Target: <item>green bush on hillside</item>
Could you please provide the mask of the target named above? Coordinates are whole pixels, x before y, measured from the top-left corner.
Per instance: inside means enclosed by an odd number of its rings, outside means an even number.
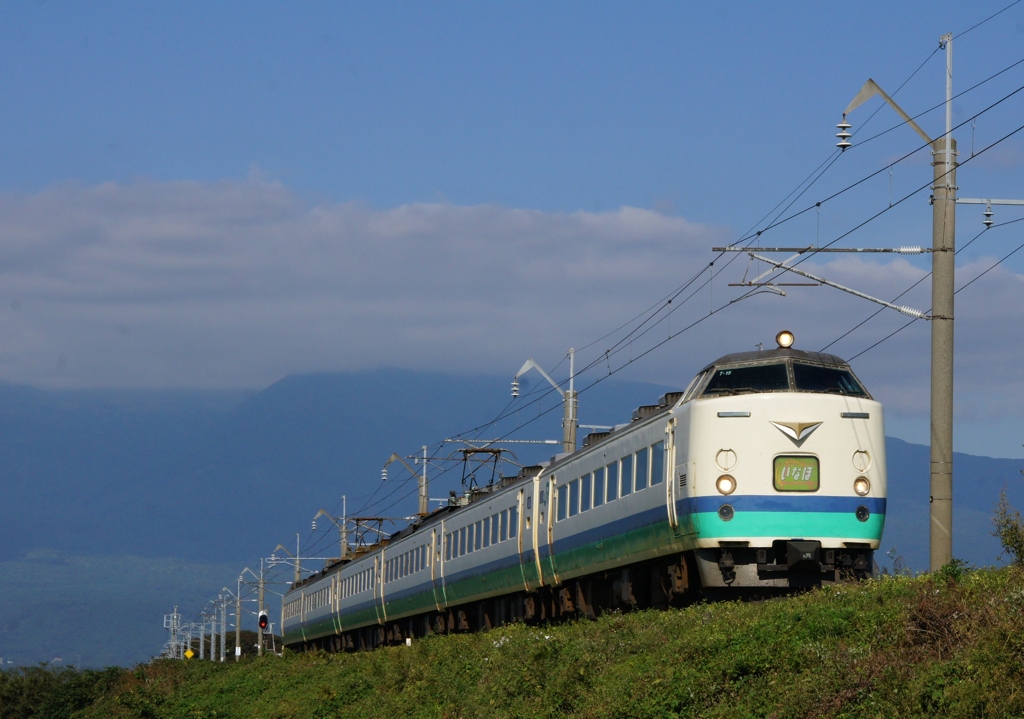
[[[992,520],[995,528],[992,534],[998,538],[1003,548],[1004,554],[1008,555],[1011,563],[1017,566],[1024,566],[1024,522],[1019,511],[1008,502],[1005,485],[1001,492],[995,515]]]

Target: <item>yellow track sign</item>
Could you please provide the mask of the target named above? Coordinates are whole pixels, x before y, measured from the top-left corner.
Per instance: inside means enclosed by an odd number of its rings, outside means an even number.
[[[184,653],[184,657],[187,659],[191,659],[195,654],[191,649],[187,649]]]

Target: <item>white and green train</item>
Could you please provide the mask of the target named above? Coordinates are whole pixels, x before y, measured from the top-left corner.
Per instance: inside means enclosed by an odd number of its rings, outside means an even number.
[[[569,614],[595,615],[607,609],[665,605],[699,596],[768,593],[870,575],[882,533],[886,506],[886,465],[882,411],[844,361],[833,355],[782,348],[724,356],[702,369],[684,392],[665,394],[656,405],[638,407],[629,423],[586,437],[582,448],[467,495],[345,561],[335,563],[293,587],[283,599],[282,623],[285,645],[294,648],[363,649],[433,633],[476,630],[515,620],[541,620]]]

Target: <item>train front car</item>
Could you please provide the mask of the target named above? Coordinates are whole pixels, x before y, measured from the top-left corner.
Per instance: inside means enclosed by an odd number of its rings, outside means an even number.
[[[886,468],[882,405],[874,401],[844,361],[832,355],[790,349],[792,335],[780,332],[780,349],[726,355],[702,370],[692,386],[675,432],[688,436],[688,442],[677,442],[677,512],[691,539],[702,586],[713,593],[715,588],[788,588],[871,575],[874,550],[879,547],[886,509]]]

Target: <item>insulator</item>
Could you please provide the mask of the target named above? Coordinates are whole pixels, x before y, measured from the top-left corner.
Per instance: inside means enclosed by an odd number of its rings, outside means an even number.
[[[381,477],[382,481],[386,481],[387,479],[387,469],[386,467],[382,469],[381,473]]]
[[[992,226],[993,222],[992,217],[994,213],[993,212],[990,206],[987,206],[985,212],[983,213],[985,218],[983,221],[983,223],[987,228]]]
[[[853,145],[850,143],[848,139],[852,136],[849,130],[852,126],[847,121],[844,113],[842,121],[836,127],[841,131],[835,136],[841,141],[836,144],[843,151]]]
[[[519,384],[517,380],[513,380],[511,386],[511,396],[516,399],[519,395]]]
[[[317,527],[317,523],[315,519],[312,522],[312,531],[316,531]]]
[[[914,317],[920,319],[925,318],[925,314],[913,308],[906,306],[897,306],[896,308],[899,312],[908,316]]]
[[[906,255],[909,254],[922,254],[926,251],[923,247],[917,246],[902,246],[895,249],[897,253]]]

